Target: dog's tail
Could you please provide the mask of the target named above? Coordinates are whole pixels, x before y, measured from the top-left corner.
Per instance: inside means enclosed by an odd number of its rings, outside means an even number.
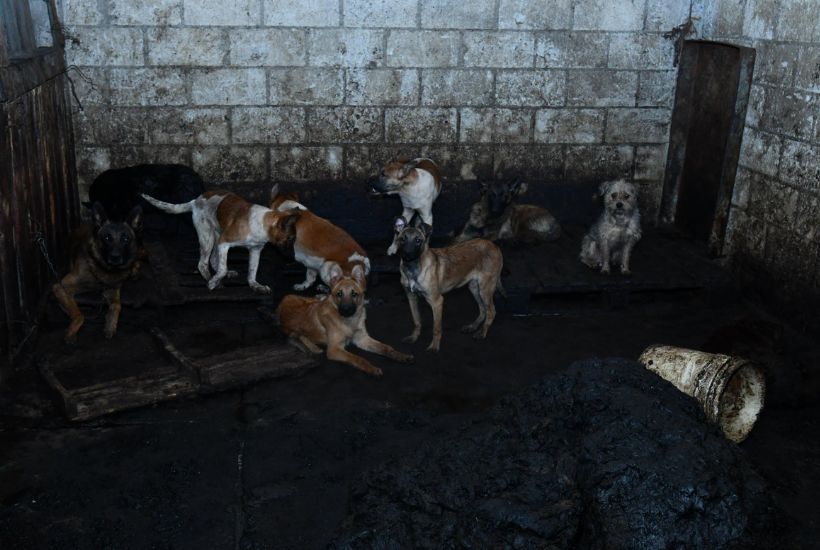
[[[507,298],[507,294],[505,288],[504,288],[502,283],[500,277],[499,277],[496,284],[496,291],[500,293],[504,298]]]
[[[164,202],[145,194],[140,195],[149,203],[159,209],[169,213],[178,214],[192,211],[195,200],[192,200],[186,203],[176,204]]]

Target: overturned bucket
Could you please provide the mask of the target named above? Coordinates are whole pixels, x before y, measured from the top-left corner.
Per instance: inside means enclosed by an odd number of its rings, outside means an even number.
[[[727,438],[737,443],[741,442],[748,436],[764,405],[765,387],[765,378],[760,367],[747,359],[663,345],[653,345],[644,350],[639,360],[645,367],[673,384],[681,391],[695,398],[702,406],[709,420],[720,426]]]

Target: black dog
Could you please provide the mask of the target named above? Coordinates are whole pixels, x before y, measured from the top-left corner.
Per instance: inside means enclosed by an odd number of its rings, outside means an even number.
[[[159,211],[143,202],[140,195],[144,193],[165,202],[174,203],[183,203],[194,199],[204,192],[204,185],[201,176],[191,168],[180,164],[142,164],[124,168],[110,169],[100,174],[94,181],[89,190],[89,202],[84,205],[90,208],[96,201],[100,203],[112,221],[125,221],[135,205],[142,205],[146,214],[145,225],[148,230],[159,230],[167,234],[178,234],[180,222],[190,224],[190,219],[160,215]]]
[[[109,306],[105,326],[105,336],[110,339],[116,332],[121,307],[120,300],[120,290],[123,283],[137,271],[141,247],[139,243],[142,226],[142,210],[140,206],[134,207],[123,222],[114,222],[109,220],[101,203],[94,203],[92,210],[92,223],[83,225],[73,232],[69,240],[70,271],[60,282],[53,285],[52,290],[61,306],[69,315],[71,320],[65,335],[65,342],[75,343],[77,333],[83,325],[84,317],[74,299],[75,293],[101,290]]]

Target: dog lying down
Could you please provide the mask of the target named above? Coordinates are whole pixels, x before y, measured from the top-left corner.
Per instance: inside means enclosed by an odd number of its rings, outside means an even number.
[[[249,249],[247,281],[252,291],[270,295],[271,287],[257,283],[256,278],[261,251],[265,244],[269,242],[279,247],[288,248],[295,238],[295,225],[301,214],[296,210],[280,213],[263,206],[252,204],[233,193],[222,190],[209,190],[190,202],[179,204],[165,203],[142,193],[143,198],[154,206],[166,212],[175,214],[191,212],[200,247],[198,269],[210,290],[217,288],[225,277],[237,276],[236,272],[227,270],[227,258],[229,249],[239,246]],[[216,272],[211,275],[209,264]]]
[[[633,247],[641,238],[640,216],[637,200],[637,191],[632,183],[621,180],[602,182],[598,194],[604,199],[604,211],[583,239],[580,256],[581,261],[592,269],[600,269],[601,273],[608,274],[611,270],[611,262],[619,263],[621,273],[630,274],[630,259]]]

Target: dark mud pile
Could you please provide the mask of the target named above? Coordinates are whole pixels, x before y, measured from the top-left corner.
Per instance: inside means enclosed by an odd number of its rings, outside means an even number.
[[[428,442],[408,457],[382,465],[362,477],[353,488],[350,513],[334,546],[345,548],[535,547],[632,549],[667,548],[767,548],[784,546],[783,523],[768,494],[765,482],[752,468],[743,452],[706,423],[695,402],[635,363],[623,360],[592,361],[574,363],[565,375],[547,378],[523,394],[506,399],[490,413],[449,439]]]

